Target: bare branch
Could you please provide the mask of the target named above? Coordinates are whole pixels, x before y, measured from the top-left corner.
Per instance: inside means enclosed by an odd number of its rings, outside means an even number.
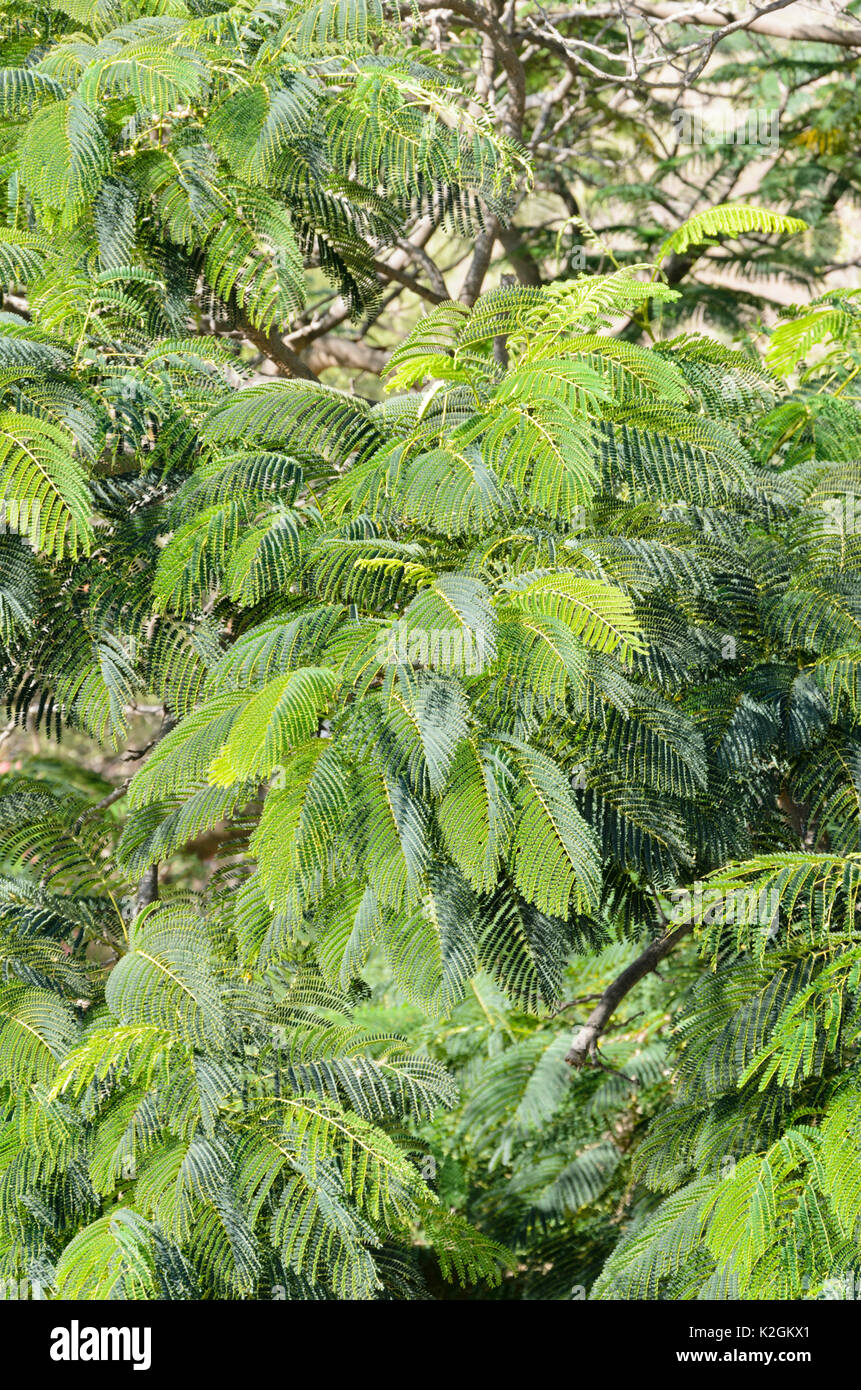
[[[602,1066],[598,1053],[598,1040],[606,1028],[611,1017],[629,991],[647,975],[655,971],[657,966],[692,929],[692,924],[686,923],[651,942],[646,948],[605,990],[584,1024],[575,1031],[564,1061],[578,1069],[589,1063],[594,1066]]]
[[[742,29],[772,37],[835,45],[850,48],[861,47],[861,25],[854,23],[851,28],[840,28],[825,24],[803,24],[794,19],[784,23],[768,17],[775,11],[785,9],[796,0],[779,0],[773,4],[750,11],[739,19],[728,24],[726,14],[713,7],[681,7],[671,3],[651,3],[647,1],[635,6],[641,13],[673,23],[699,25],[721,28],[717,41],[729,34]],[[596,12],[583,9],[583,16]]]
[[[296,352],[286,344],[275,329],[265,330],[256,327],[244,312],[236,309],[236,322],[244,336],[275,365],[280,376],[316,381],[317,377]]]
[[[448,298],[448,294],[441,294],[436,291],[425,286],[417,279],[393,265],[378,259],[375,263],[375,267],[382,278],[389,281],[393,280],[412,291],[421,298],[434,305],[444,302]]]
[[[438,294],[446,298],[448,297],[447,287],[441,271],[436,263],[424,248],[424,246],[413,241],[399,238],[397,242],[398,247],[424,270],[430,283],[431,288]]]
[[[318,374],[331,367],[345,367],[351,370],[379,375],[386,371],[390,353],[383,349],[374,347],[360,340],[330,335],[322,337],[309,346],[306,355],[307,362],[314,372]]]
[[[135,915],[139,915],[146,907],[158,900],[159,895],[158,872],[158,864],[154,862],[145,872],[140,882],[135,898]]]
[[[87,819],[114,804],[126,795],[131,779],[129,778],[92,806],[85,809],[75,822],[73,828],[73,833],[77,833]]]
[[[136,893],[134,907],[137,916],[143,909],[158,899],[159,894],[158,871],[158,864],[156,863],[148,867],[141,880]],[[165,711],[160,730],[152,744],[158,743],[175,727],[178,721],[175,716]]]
[[[537,287],[542,284],[540,269],[525,240],[519,229],[510,224],[498,227],[497,236],[505,251],[507,259],[519,282],[524,285]]]
[[[480,293],[490,264],[495,239],[501,225],[495,217],[490,219],[488,226],[478,236],[470,266],[467,272],[460,295],[461,302],[472,308]]]
[[[466,19],[470,25],[488,36],[508,79],[508,99],[504,120],[505,133],[515,140],[520,141],[522,120],[525,108],[526,94],[525,74],[515,46],[510,36],[492,13],[487,9],[469,0],[420,0],[415,1],[419,11],[447,11]]]

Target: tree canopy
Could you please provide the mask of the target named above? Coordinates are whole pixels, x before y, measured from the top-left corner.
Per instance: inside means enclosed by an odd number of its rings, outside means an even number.
[[[2,8],[0,283],[0,680],[8,721],[0,745],[0,1039],[0,1278],[36,1281],[61,1299],[794,1299],[818,1297],[855,1258],[861,1222],[858,1041],[861,1030],[861,543],[860,290],[835,280],[858,174],[851,84],[861,31],[851,12],[788,33],[784,6],[692,20],[672,3],[538,10],[528,5],[330,3],[68,0],[57,10],[17,2]],[[754,189],[749,143],[711,136],[741,92],[757,120]],[[706,98],[710,138],[684,136],[693,97]]]

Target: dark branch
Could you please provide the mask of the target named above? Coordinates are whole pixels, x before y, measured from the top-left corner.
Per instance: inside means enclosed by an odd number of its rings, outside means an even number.
[[[158,874],[158,864],[154,863],[145,871],[138,888],[135,899],[135,916],[139,915],[147,906],[158,900],[159,895]]]
[[[145,908],[158,899],[159,895],[158,870],[158,864],[154,863],[146,870],[140,882],[135,898],[135,916],[139,915]],[[153,746],[166,736],[177,724],[177,718],[166,710],[157,737],[153,741]]]
[[[575,1031],[565,1061],[573,1067],[580,1068],[587,1064],[601,1066],[597,1044],[609,1021],[623,999],[646,975],[655,971],[657,966],[692,929],[692,924],[686,923],[654,940],[605,990],[584,1024]]]
[[[480,233],[476,241],[474,253],[460,295],[461,302],[470,307],[474,305],[481,292],[482,286],[490,264],[494,244],[499,227],[498,221],[494,216],[485,230]]]
[[[233,307],[237,326],[245,337],[276,366],[279,375],[290,378],[297,378],[313,381],[318,379],[316,375],[306,364],[281,338],[276,329],[264,330],[256,327],[244,312],[234,305]]]
[[[377,259],[375,263],[375,267],[382,278],[388,281],[394,281],[406,288],[411,290],[418,296],[435,305],[445,302],[448,296],[430,288],[421,283],[417,278],[408,274],[398,267]]]

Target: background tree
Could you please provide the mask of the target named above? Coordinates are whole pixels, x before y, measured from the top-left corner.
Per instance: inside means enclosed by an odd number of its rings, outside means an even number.
[[[433,4],[426,0],[417,19],[403,6],[403,21],[471,77],[477,100],[489,104],[497,129],[529,150],[534,183],[520,182],[513,220],[494,219],[476,243],[439,234],[433,219],[416,218],[399,249],[416,266],[422,302],[453,298],[468,304],[507,274],[526,286],[651,258],[670,232],[698,212],[719,203],[752,201],[803,218],[811,230],[805,237],[781,244],[753,233],[694,241],[670,257],[663,272],[682,295],[662,309],[668,327],[708,324],[733,340],[772,320],[784,304],[820,288],[848,283],[860,252],[851,228],[858,195],[856,75],[861,30],[854,5],[835,7],[831,18],[796,1],[719,11],[676,4],[543,5],[511,2]],[[362,390],[377,395],[372,379],[416,311],[415,295],[397,278],[404,263],[393,251],[378,270],[390,283],[381,313],[360,338],[344,324],[345,305],[336,303],[301,316],[286,339],[317,369],[363,368]],[[645,324],[634,324],[628,333],[649,337]]]
[[[111,275],[128,262],[162,279],[173,332],[214,331],[246,344],[245,357],[264,371],[348,381],[375,398],[392,347],[426,307],[453,298],[469,304],[506,274],[527,285],[650,258],[669,233],[700,210],[726,202],[752,201],[805,219],[811,232],[784,245],[752,232],[694,242],[670,257],[663,271],[682,296],[664,309],[673,325],[708,322],[733,338],[750,331],[800,294],[844,282],[859,253],[849,226],[858,191],[855,77],[861,26],[850,3],[827,20],[797,0],[740,10],[736,18],[672,3],[541,7],[463,0],[451,5],[381,6],[186,7],[177,0],[168,16],[120,6],[7,7],[3,111],[18,170],[9,205],[29,194],[34,206],[16,217],[18,230],[74,225]],[[527,150],[533,173],[529,178],[515,150]],[[72,110],[101,112],[98,120],[72,118]]]

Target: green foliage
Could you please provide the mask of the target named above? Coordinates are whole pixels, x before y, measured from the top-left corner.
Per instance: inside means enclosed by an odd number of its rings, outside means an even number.
[[[79,272],[111,277],[100,315],[136,296],[135,286],[148,275],[163,324],[177,327],[200,274],[217,300],[261,330],[283,323],[305,300],[304,259],[319,265],[359,313],[378,301],[379,288],[369,239],[386,244],[407,214],[433,211],[467,231],[490,212],[503,215],[523,162],[517,150],[495,136],[488,115],[467,103],[454,70],[411,51],[378,5],[268,6],[249,22],[245,8],[177,3],[164,13],[132,15],[117,7],[56,15],[48,44],[42,46],[38,20],[28,20],[28,53],[3,69],[4,177],[9,180],[8,225],[0,233],[12,278],[31,286],[31,295],[53,297],[55,326],[73,321],[80,309],[68,283]],[[12,50],[21,56],[21,18],[15,17]],[[38,229],[54,236],[49,243],[32,236],[34,213]]]
[[[127,785],[65,783],[67,764],[34,760],[0,779],[0,1274],[37,1277],[64,1298],[365,1299],[439,1296],[445,1279],[489,1297],[648,1297],[814,1297],[858,1245],[857,1115],[861,550],[849,506],[859,485],[854,301],[850,292],[787,313],[764,360],[692,332],[657,342],[649,315],[679,301],[660,269],[727,237],[794,234],[800,220],[733,203],[695,214],[665,239],[657,258],[543,286],[502,286],[467,304],[436,303],[390,357],[392,396],[380,403],[302,379],[243,385],[243,363],[223,337],[195,332],[200,295],[245,337],[283,331],[304,297],[306,263],[325,273],[356,315],[378,309],[376,257],[408,216],[432,215],[469,235],[506,214],[523,164],[443,62],[410,47],[377,4],[277,5],[254,11],[197,6],[135,17],[113,6],[61,11],[46,43],[33,20],[3,68],[5,216],[0,271],[19,311],[0,318],[0,679],[11,724],[123,749],[142,716],[149,740]],[[641,980],[581,1069],[570,1070],[566,1019],[608,985],[651,939],[676,924],[690,931],[664,977]],[[618,333],[620,323],[650,331],[649,347]]]
[[[736,235],[742,232],[759,231],[769,233],[790,233],[803,231],[806,224],[797,218],[783,216],[758,207],[741,204],[723,204],[697,214],[687,220],[668,237],[661,247],[657,258],[660,263],[669,253],[683,254],[691,247],[699,247],[709,243],[712,238]]]

